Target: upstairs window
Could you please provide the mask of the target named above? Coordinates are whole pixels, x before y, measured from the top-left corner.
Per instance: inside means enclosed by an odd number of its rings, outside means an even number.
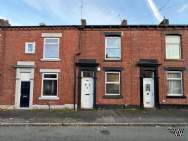
[[[46,59],[59,59],[59,38],[44,38],[44,45],[43,58]]]
[[[105,37],[105,59],[108,60],[120,60],[121,58],[121,37]]]
[[[105,95],[120,95],[120,72],[105,72]]]
[[[168,89],[168,95],[171,96],[182,96],[183,94],[182,79],[182,72],[180,71],[168,71],[167,73]]]
[[[180,39],[181,39],[179,35],[167,35],[165,36],[166,52],[166,59],[181,59],[181,43]]]
[[[35,42],[26,42],[25,45],[25,53],[30,54],[34,54],[35,52]]]

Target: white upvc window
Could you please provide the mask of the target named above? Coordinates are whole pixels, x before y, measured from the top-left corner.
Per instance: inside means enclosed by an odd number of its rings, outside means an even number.
[[[44,42],[43,55],[43,59],[49,60],[47,59],[54,60],[59,59],[59,38],[44,38]]]
[[[181,39],[179,35],[166,35],[165,38],[166,54],[166,59],[181,59]]]
[[[25,45],[25,53],[30,54],[34,54],[35,52],[35,42],[26,42]]]
[[[108,71],[110,72],[105,72],[105,95],[120,95],[120,72],[114,72]]]
[[[111,37],[105,37],[105,59],[108,60],[120,60],[121,58],[121,37],[113,37],[109,36]]]
[[[167,71],[167,76],[168,86],[168,90],[167,95],[170,96],[182,96],[183,94],[183,88],[182,84],[183,86],[182,79],[182,72],[180,71]]]
[[[42,85],[41,94],[42,92],[41,96],[41,100],[43,98],[47,98],[51,99],[59,97],[58,96],[58,73],[42,73]]]

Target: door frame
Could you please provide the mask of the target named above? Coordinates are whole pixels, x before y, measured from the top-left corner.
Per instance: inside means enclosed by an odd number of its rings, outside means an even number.
[[[81,104],[81,84],[82,86],[81,82],[82,84],[82,72],[85,71],[89,71],[93,72],[93,109],[96,108],[96,67],[80,67],[79,71],[78,82],[78,109],[82,109]]]
[[[154,74],[154,78],[153,76],[154,82],[154,103],[155,107],[153,108],[159,108],[159,84],[158,69],[159,65],[160,65],[156,59],[140,59],[138,63],[138,65],[140,68],[140,108],[144,108],[143,101],[143,84],[144,72],[147,71],[152,71]]]
[[[75,78],[77,78],[76,82],[75,80],[75,84],[76,88],[75,89],[76,91],[74,95],[74,106],[77,102],[77,109],[81,109],[81,72],[84,71],[92,71],[94,74],[93,78],[94,84],[93,102],[93,109],[97,108],[96,107],[96,78],[97,80],[96,76],[97,68],[99,65],[99,64],[96,59],[77,59],[77,61],[75,63],[76,66],[75,70]],[[76,69],[77,68],[78,66],[78,69]]]
[[[144,72],[147,71],[152,71],[154,74],[154,78],[153,76],[154,82],[154,108],[159,108],[159,93],[158,88],[159,90],[158,85],[158,78],[159,80],[158,76],[157,67],[141,67],[140,70],[140,108],[144,108],[143,97],[144,93],[143,92],[143,78],[145,78],[144,76]]]
[[[23,68],[23,66],[19,67],[17,67],[16,70],[16,76],[15,91],[15,109],[31,109],[33,104],[33,95],[34,79],[34,67],[32,68],[33,67],[29,68]],[[30,81],[30,94],[29,107],[27,108],[23,107],[25,108],[20,107],[20,103],[21,89],[21,81],[25,81],[21,79],[21,73],[29,73],[30,75],[30,79],[29,77],[27,81]]]

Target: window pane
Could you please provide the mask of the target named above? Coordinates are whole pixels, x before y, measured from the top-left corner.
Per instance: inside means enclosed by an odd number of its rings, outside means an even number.
[[[169,80],[168,83],[168,94],[182,94],[181,83],[181,81],[179,80]]]
[[[57,75],[55,74],[44,74],[44,78],[57,78]]]
[[[175,44],[167,44],[166,47],[166,58],[169,59],[179,59],[180,57],[180,50],[179,45]]]
[[[107,82],[119,82],[119,73],[107,73]]]
[[[94,77],[93,71],[83,71],[83,77]]]
[[[120,37],[107,37],[107,48],[120,48]]]
[[[118,84],[106,84],[106,93],[109,94],[120,94],[120,85]]]
[[[146,84],[145,87],[145,91],[149,91],[150,93],[150,84]]]
[[[181,78],[181,73],[168,73],[168,78]]]
[[[57,94],[57,80],[43,80],[43,95],[46,96],[56,96]]]
[[[28,47],[27,46],[28,52],[33,52],[33,44],[29,44],[27,45]]]
[[[165,40],[166,38],[166,43],[174,43],[179,44],[180,42],[180,36],[166,36]]]
[[[50,44],[53,43],[54,44],[58,44],[58,39],[56,38],[46,38],[45,40],[45,44],[49,44],[48,43]]]
[[[45,58],[58,58],[59,48],[58,50],[58,45],[48,44],[46,44],[45,47]]]
[[[106,58],[120,58],[121,55],[120,50],[119,48],[115,49],[117,48],[106,48]]]

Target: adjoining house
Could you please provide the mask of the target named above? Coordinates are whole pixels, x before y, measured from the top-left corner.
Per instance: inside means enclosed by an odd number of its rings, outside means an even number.
[[[121,25],[87,25],[84,19],[81,25],[56,25],[50,26],[46,25],[32,26],[12,26],[4,23],[8,22],[1,19],[0,34],[0,108],[30,109],[37,108],[78,108],[84,109],[103,108],[116,108],[138,107],[145,108],[176,107],[188,107],[188,73],[187,69],[188,65],[188,25],[170,25],[166,18],[158,25],[128,25],[125,19]]]

